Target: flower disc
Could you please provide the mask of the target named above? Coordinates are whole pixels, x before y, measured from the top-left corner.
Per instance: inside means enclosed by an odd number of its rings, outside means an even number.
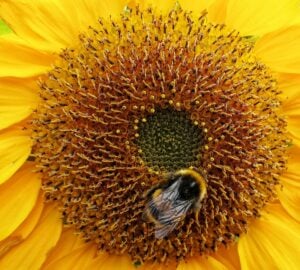
[[[275,186],[279,183],[279,176],[285,169],[287,140],[285,134],[286,123],[279,115],[279,103],[277,85],[269,70],[253,55],[252,42],[224,26],[207,22],[205,14],[197,18],[178,9],[163,15],[151,9],[142,11],[137,8],[126,12],[116,21],[99,20],[99,25],[80,36],[80,41],[76,47],[63,50],[58,63],[41,84],[41,104],[36,113],[34,121],[34,154],[43,178],[43,185],[47,200],[59,202],[65,225],[74,225],[86,240],[94,241],[100,249],[116,254],[127,253],[136,261],[164,261],[174,257],[178,259],[214,251],[222,244],[227,245],[235,241],[241,233],[245,232],[249,223],[267,202],[276,198]],[[146,204],[144,194],[156,184],[164,180],[165,173],[192,165],[203,172],[207,183],[207,197],[203,200],[198,221],[191,211],[168,236],[161,240],[154,238],[154,224],[143,219],[143,212]]]

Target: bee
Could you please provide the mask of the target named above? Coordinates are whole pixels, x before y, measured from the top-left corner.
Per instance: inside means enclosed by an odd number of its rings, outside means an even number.
[[[162,239],[175,229],[179,222],[184,219],[189,210],[193,210],[196,215],[196,221],[198,221],[198,216],[201,204],[206,195],[206,182],[204,176],[193,169],[183,169],[169,175],[166,180],[149,190],[146,195],[147,203],[144,212],[144,217],[155,224],[155,238]]]

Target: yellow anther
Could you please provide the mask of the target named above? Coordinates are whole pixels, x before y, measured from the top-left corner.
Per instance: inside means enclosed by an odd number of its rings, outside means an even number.
[[[154,107],[153,109],[152,107],[150,110],[151,113],[154,113],[155,111]]]
[[[172,105],[174,103],[173,100],[169,100],[169,104]]]
[[[166,98],[166,95],[165,94],[161,94],[161,98],[164,98],[162,99]]]

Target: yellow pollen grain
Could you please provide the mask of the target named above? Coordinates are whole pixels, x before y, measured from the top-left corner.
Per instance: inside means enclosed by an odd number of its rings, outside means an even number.
[[[137,110],[139,108],[135,105],[131,108],[133,108],[133,110]]]
[[[172,105],[174,103],[173,100],[169,100],[169,104]]]
[[[198,121],[194,121],[194,125],[198,126],[199,122]]]
[[[212,137],[208,137],[208,141],[212,141],[214,139]]]
[[[142,118],[142,122],[145,122],[143,123],[147,122],[147,119],[146,118]]]
[[[155,111],[154,107],[153,109],[152,107],[150,110],[150,113],[154,113]]]
[[[150,100],[154,100],[155,98],[154,94],[153,96],[152,94],[150,97]]]
[[[164,99],[166,98],[166,95],[165,94],[161,94],[161,98]]]
[[[145,109],[145,106],[141,105],[143,106],[140,106],[140,110],[143,111],[145,111],[146,107]]]

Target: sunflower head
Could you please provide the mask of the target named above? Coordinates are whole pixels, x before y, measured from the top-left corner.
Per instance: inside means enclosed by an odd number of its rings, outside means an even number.
[[[129,253],[134,261],[162,261],[186,258],[198,254],[208,254],[215,251],[222,245],[229,245],[245,232],[250,221],[260,215],[260,210],[266,203],[275,199],[279,176],[286,169],[286,122],[279,114],[280,99],[277,84],[269,69],[254,56],[253,42],[221,24],[209,23],[205,12],[198,17],[177,7],[164,15],[151,8],[143,10],[137,7],[125,11],[118,20],[99,19],[99,24],[80,35],[78,45],[64,50],[54,68],[40,84],[41,103],[34,116],[33,125],[34,155],[43,179],[43,186],[47,200],[59,202],[64,223],[75,227],[86,240],[95,242],[100,250],[118,254]],[[189,213],[165,239],[155,239],[155,225],[144,220],[143,215],[146,203],[144,194],[164,179],[164,175],[191,166],[205,174],[207,193],[198,216]]]

